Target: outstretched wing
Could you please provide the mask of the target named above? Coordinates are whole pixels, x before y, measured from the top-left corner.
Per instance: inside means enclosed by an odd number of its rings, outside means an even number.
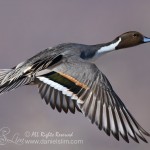
[[[54,110],[55,107],[59,111],[64,110],[66,113],[68,109],[74,113],[76,108],[81,110],[81,112],[91,120],[91,122],[96,124],[100,130],[104,130],[107,135],[113,134],[113,136],[119,141],[119,133],[127,143],[128,141],[129,143],[128,134],[134,141],[139,142],[137,136],[145,142],[147,142],[143,135],[150,136],[150,134],[145,131],[138,123],[130,113],[123,103],[117,95],[113,90],[108,80],[104,74],[97,68],[97,66],[91,63],[86,63],[82,60],[78,60],[72,57],[65,62],[52,69],[48,69],[44,70],[41,74],[37,76],[36,82],[38,83],[39,91],[42,98],[44,98],[47,104],[49,103]]]

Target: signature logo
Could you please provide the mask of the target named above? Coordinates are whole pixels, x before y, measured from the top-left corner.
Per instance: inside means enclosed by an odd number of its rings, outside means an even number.
[[[73,132],[69,133],[63,133],[56,131],[55,133],[50,131],[46,132],[40,131],[26,131],[22,137],[24,138],[19,138],[21,137],[19,133],[12,133],[8,127],[2,127],[4,128],[0,128],[0,146],[2,145],[6,145],[11,143],[14,144],[18,145],[31,144],[49,144],[83,144],[83,140],[76,140],[72,139],[73,137]]]
[[[6,145],[7,143],[11,143],[19,145],[22,145],[24,143],[24,139],[19,138],[19,133],[15,133],[11,138],[7,136],[10,136],[10,129],[8,127],[4,127],[0,129],[0,145]]]

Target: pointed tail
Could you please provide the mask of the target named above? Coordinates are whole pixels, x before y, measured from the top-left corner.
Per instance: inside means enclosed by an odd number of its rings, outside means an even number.
[[[14,69],[0,69],[0,94],[4,94],[2,93],[7,92],[17,88],[18,87],[22,85],[26,85],[31,83],[33,80],[34,79],[25,75],[18,76],[16,70]]]
[[[0,86],[2,81],[6,76],[7,74],[13,70],[14,69],[0,69]]]

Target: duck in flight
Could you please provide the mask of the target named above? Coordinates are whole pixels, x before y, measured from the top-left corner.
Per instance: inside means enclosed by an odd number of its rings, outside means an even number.
[[[145,142],[148,142],[143,135],[150,136],[150,134],[144,130],[131,114],[124,104],[118,96],[114,91],[110,83],[106,77],[98,68],[93,62],[93,58],[97,58],[97,57],[109,52],[117,50],[134,46],[145,43],[150,42],[150,38],[145,37],[140,33],[135,31],[131,31],[122,34],[110,42],[101,44],[93,45],[88,45],[73,43],[69,43],[61,44],[51,48],[47,48],[31,58],[19,64],[11,69],[0,69],[0,92],[1,94],[17,88],[24,85],[37,85],[41,98],[45,100],[46,104],[50,105],[52,109],[57,109],[59,112],[64,111],[66,114],[69,111],[73,113],[77,110],[86,116],[90,119],[92,124],[96,124],[101,131],[103,129],[107,135],[112,134],[118,141],[120,135],[127,142],[129,142],[129,135],[135,142],[139,142],[139,138]]]

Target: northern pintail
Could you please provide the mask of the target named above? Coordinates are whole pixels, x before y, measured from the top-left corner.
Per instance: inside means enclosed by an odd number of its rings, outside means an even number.
[[[93,58],[95,58],[109,52],[120,49],[134,46],[145,43],[150,42],[150,38],[145,37],[140,33],[135,31],[131,31],[122,34],[116,38],[112,41],[107,43],[94,45],[88,45],[72,43],[67,43],[58,45],[52,48],[47,48],[31,58],[19,64],[11,69],[0,69],[0,94],[7,92],[16,88],[20,86],[27,85],[37,85],[42,99],[54,109],[56,108],[59,112],[63,111],[67,113],[69,109],[73,114],[77,110],[86,116],[91,120],[91,123],[95,123],[101,131],[103,129],[106,133],[108,135],[112,134],[119,141],[119,134],[127,142],[129,142],[129,135],[134,141],[139,142],[138,137],[145,142],[148,142],[143,135],[150,136],[150,134],[144,130],[134,118],[128,110],[124,104],[114,91],[110,83],[106,77],[98,68],[93,62]]]

